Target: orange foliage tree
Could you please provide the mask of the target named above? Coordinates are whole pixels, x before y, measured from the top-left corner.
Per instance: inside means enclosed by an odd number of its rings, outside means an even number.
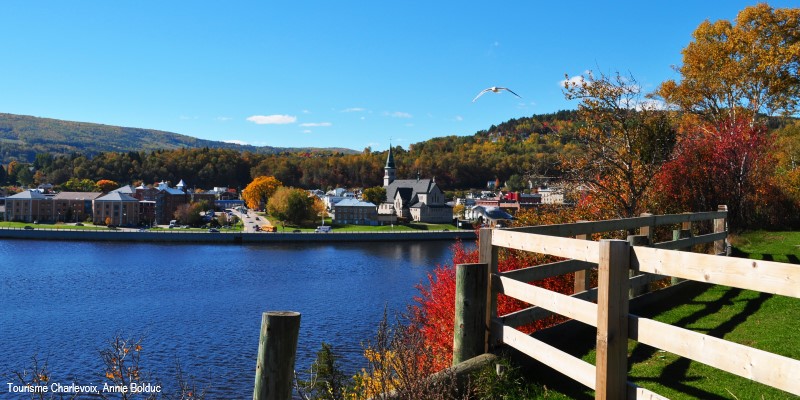
[[[282,184],[279,180],[272,176],[258,176],[243,190],[241,196],[249,208],[254,209],[264,209],[268,200]]]
[[[101,179],[96,182],[95,185],[101,192],[106,193],[107,193],[120,187],[120,185],[116,182],[111,180],[105,179]]]

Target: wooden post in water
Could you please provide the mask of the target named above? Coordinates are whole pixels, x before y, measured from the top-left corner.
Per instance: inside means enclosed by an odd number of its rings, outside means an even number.
[[[644,235],[628,235],[627,240],[631,246],[649,246],[650,242],[648,236]],[[629,299],[643,294],[649,290],[646,284],[642,286],[629,286]],[[629,277],[631,278],[640,274],[640,270],[632,268],[629,271]]]
[[[299,312],[283,311],[273,311],[263,313],[259,342],[253,400],[291,400],[293,383],[294,376],[294,367],[301,316]]]
[[[487,333],[486,316],[487,312],[488,270],[488,264],[482,263],[458,264],[456,270],[455,316],[454,321],[453,364],[454,366],[462,362],[487,352]]]
[[[727,232],[726,218],[724,217],[718,219],[714,219],[714,233]],[[726,241],[725,239],[714,241],[714,254],[719,255],[725,255],[727,250],[725,245]],[[718,211],[727,213],[727,205],[718,205]]]
[[[628,317],[629,306],[628,297],[628,270],[630,266],[630,246],[627,241],[617,240],[601,240],[598,268],[597,331],[596,346],[596,378],[595,399],[610,400],[622,399],[626,398]]]
[[[579,293],[588,290],[590,287],[590,277],[589,270],[580,270],[575,272],[574,273],[574,289],[573,293]],[[589,239],[589,235],[584,234],[574,236],[577,239],[585,240]],[[583,222],[587,222],[583,220],[579,220],[578,223]]]

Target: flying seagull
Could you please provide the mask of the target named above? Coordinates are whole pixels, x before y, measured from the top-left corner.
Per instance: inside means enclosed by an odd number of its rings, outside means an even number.
[[[489,92],[490,91],[496,93],[497,93],[502,90],[508,91],[509,92],[520,98],[522,97],[520,96],[511,90],[507,88],[503,87],[491,87],[486,89],[485,89],[478,94],[472,101],[473,102],[474,102],[485,93]]]

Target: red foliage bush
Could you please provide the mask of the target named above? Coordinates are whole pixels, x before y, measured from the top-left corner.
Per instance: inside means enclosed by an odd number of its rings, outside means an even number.
[[[412,328],[420,330],[424,337],[426,350],[433,359],[437,369],[449,367],[452,361],[455,306],[455,264],[479,262],[477,248],[467,248],[463,243],[459,242],[452,247],[453,254],[452,263],[438,266],[428,277],[427,285],[418,284],[419,296],[415,297],[416,305],[411,307]],[[552,257],[523,253],[515,251],[500,251],[498,269],[502,272],[553,261]],[[569,275],[555,277],[535,282],[534,285],[570,295],[573,290],[573,276]],[[497,301],[498,315],[503,315],[529,307],[526,303],[500,294]],[[549,326],[564,319],[556,316],[518,328],[527,333]]]

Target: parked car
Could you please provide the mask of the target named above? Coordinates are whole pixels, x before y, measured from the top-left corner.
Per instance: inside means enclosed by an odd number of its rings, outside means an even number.
[[[31,230],[35,229],[31,226],[27,225],[23,227],[25,228],[23,229],[27,230]]]
[[[217,229],[215,228],[212,228],[208,229],[208,232],[211,233],[217,233],[221,232]]]

